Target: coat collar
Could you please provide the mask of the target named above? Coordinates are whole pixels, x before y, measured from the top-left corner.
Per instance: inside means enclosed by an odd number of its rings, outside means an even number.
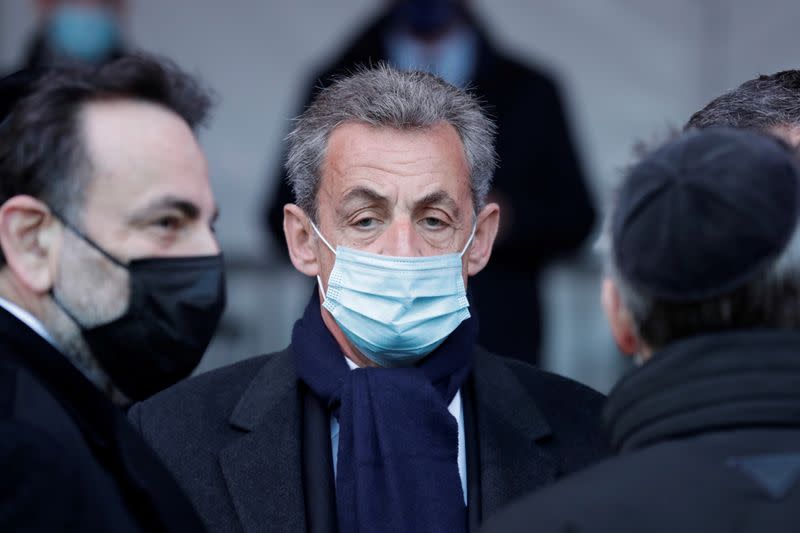
[[[193,508],[173,479],[152,452],[130,426],[123,413],[62,354],[35,332],[5,309],[0,308],[0,356],[11,359],[24,368],[52,395],[78,429],[97,462],[113,477],[125,496],[127,504],[146,530],[173,530],[179,527],[189,530],[198,530],[203,527]],[[59,418],[49,423],[71,425],[70,421]],[[41,409],[41,403],[23,406],[23,408]]]
[[[70,361],[51,344],[18,318],[4,308],[0,306],[0,350],[4,356],[14,359],[17,363],[26,368],[47,387],[79,427],[90,444],[97,449],[106,449],[115,430],[116,421],[122,414]]]
[[[300,406],[296,373],[291,352],[287,349],[268,358],[242,395],[229,419],[230,426],[244,433],[220,452],[220,462],[224,478],[242,527],[245,533],[271,531],[306,531],[301,462],[302,412]]]
[[[468,433],[477,432],[477,439],[468,439],[468,446],[478,444],[480,465],[481,515],[485,517],[523,494],[555,480],[559,472],[556,460],[543,444],[552,433],[550,426],[529,393],[502,359],[478,347],[475,354],[474,371],[474,387],[475,397],[466,399],[475,403],[476,429],[466,428]]]
[[[661,351],[642,367],[633,371],[621,380],[611,393],[604,411],[604,422],[614,447],[623,451],[637,448],[681,435],[729,428],[769,424],[795,427],[800,425],[800,359],[796,356],[800,348],[800,333],[763,330],[752,330],[701,336],[677,342]]]

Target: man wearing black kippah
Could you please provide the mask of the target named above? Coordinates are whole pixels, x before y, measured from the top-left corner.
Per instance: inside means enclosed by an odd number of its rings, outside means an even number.
[[[617,456],[517,502],[488,522],[482,531],[523,532],[777,532],[797,531],[800,520],[800,297],[800,170],[790,147],[766,135],[735,129],[711,128],[690,131],[655,151],[630,171],[620,188],[607,225],[608,270],[603,289],[603,304],[615,339],[623,352],[636,356],[641,366],[622,379],[610,394],[603,413],[603,423]]]

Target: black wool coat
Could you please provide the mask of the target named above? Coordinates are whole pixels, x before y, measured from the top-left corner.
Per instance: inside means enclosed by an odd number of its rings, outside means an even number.
[[[131,408],[130,419],[163,460],[190,496],[211,532],[336,532],[336,512],[331,450],[330,417],[315,396],[297,378],[291,346],[284,351],[252,359],[193,378]],[[466,445],[470,530],[475,530],[484,517],[529,490],[541,487],[604,456],[606,448],[599,432],[599,412],[603,396],[575,382],[537,370],[533,366],[492,355],[476,347],[472,376],[462,389]]]
[[[189,532],[204,531],[203,525],[188,500],[155,455],[130,426],[123,412],[114,405],[61,354],[35,332],[4,309],[0,308],[0,531],[83,532]]]
[[[511,533],[533,532],[696,533],[788,533],[800,530],[800,333],[750,331],[697,338],[673,344],[624,379],[611,393],[604,413],[605,427],[619,456],[598,464],[537,493],[533,493],[496,515],[481,531]]]

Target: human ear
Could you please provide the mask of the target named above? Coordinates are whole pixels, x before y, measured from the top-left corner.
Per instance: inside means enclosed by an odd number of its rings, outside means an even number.
[[[46,293],[52,288],[56,273],[63,229],[44,203],[30,196],[20,195],[11,198],[0,206],[0,243],[7,267],[22,286],[37,294]]]
[[[492,248],[496,238],[499,226],[500,212],[499,204],[494,203],[488,203],[480,212],[477,217],[475,233],[472,244],[466,253],[467,269],[468,276],[473,276],[479,273],[486,265],[490,259]]]
[[[291,262],[298,271],[308,276],[314,277],[318,275],[320,270],[314,246],[314,239],[308,218],[304,211],[295,204],[285,204],[284,209],[284,220],[283,227]]]
[[[637,355],[640,351],[642,344],[638,336],[632,315],[628,309],[624,306],[618,290],[614,282],[611,279],[605,278],[602,284],[602,295],[601,297],[603,309],[610,327],[612,335],[615,341],[622,353],[630,356]]]

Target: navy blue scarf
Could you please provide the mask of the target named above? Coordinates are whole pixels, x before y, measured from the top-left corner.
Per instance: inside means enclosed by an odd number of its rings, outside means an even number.
[[[477,323],[474,318],[464,321],[440,347],[412,368],[362,368],[351,371],[340,348],[322,320],[319,299],[316,290],[301,319],[295,324],[292,335],[292,347],[299,377],[316,394],[339,421],[340,431],[337,464],[336,497],[340,533],[405,532],[466,532],[467,515],[458,467],[458,426],[447,408],[469,374],[477,333]]]

